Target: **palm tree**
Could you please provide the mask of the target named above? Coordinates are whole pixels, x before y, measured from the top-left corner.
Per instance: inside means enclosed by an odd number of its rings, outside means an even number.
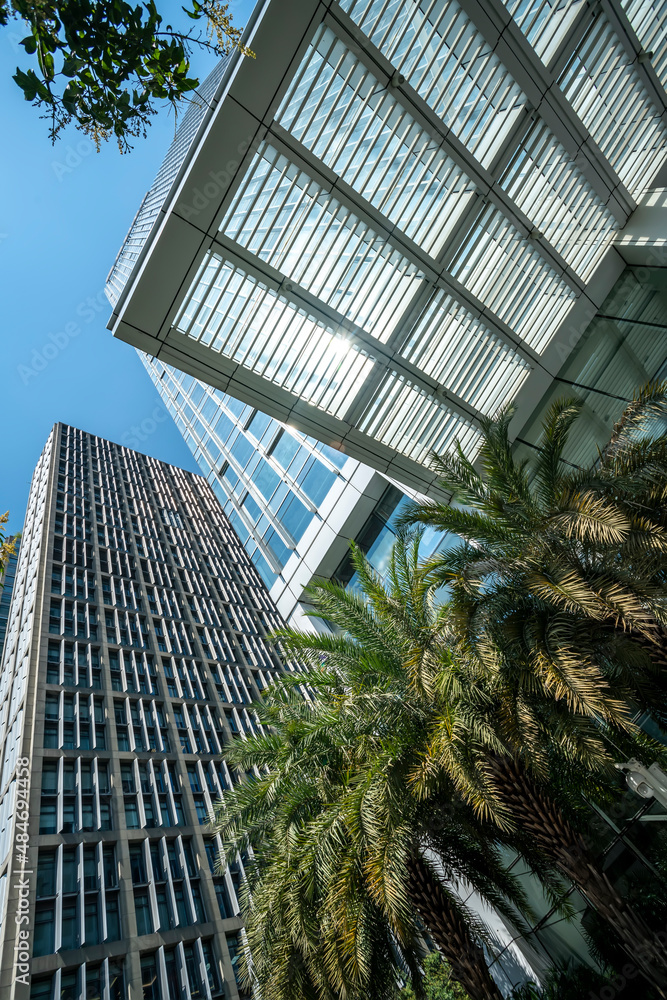
[[[434,814],[422,808],[420,840],[414,828],[417,808],[375,846],[372,831],[384,810],[377,787],[386,783],[384,775],[360,781],[351,755],[340,749],[340,730],[334,742],[324,733],[314,733],[311,719],[297,737],[292,707],[281,719],[273,712],[270,746],[257,736],[234,748],[231,758],[235,766],[270,768],[263,776],[237,787],[218,812],[217,825],[224,838],[226,858],[233,858],[238,850],[252,847],[255,859],[243,904],[252,964],[245,973],[255,977],[262,995],[293,1000],[303,997],[363,997],[386,994],[405,970],[419,987],[419,958],[426,950],[421,923],[451,961],[454,975],[476,1000],[501,998],[489,974],[482,948],[472,932],[476,921],[441,878],[436,864],[424,854],[425,842],[443,834],[445,824],[429,839]],[[492,903],[511,913],[506,896],[524,900],[506,873],[495,844],[486,852],[460,829],[448,841],[444,870],[467,880]],[[289,752],[289,765],[277,746],[277,738]]]
[[[461,901],[457,886],[466,885],[516,924],[529,909],[517,882],[507,873],[499,843],[523,852],[552,889],[551,873],[525,836],[515,830],[486,827],[456,790],[466,773],[465,747],[457,767],[452,756],[453,780],[445,770],[425,777],[430,794],[414,794],[414,778],[420,773],[429,735],[445,724],[438,689],[445,671],[450,689],[464,684],[440,635],[441,611],[433,602],[433,591],[415,571],[418,543],[397,545],[391,567],[393,589],[388,595],[358,550],[353,555],[364,594],[357,597],[330,583],[313,588],[315,611],[340,629],[338,634],[317,635],[286,629],[275,634],[285,653],[310,668],[308,672],[278,681],[258,712],[268,731],[234,744],[227,759],[245,772],[255,770],[255,779],[238,785],[219,808],[216,816],[228,859],[252,849],[258,863],[245,905],[254,970],[265,995],[298,997],[292,980],[286,993],[275,972],[286,964],[273,954],[276,939],[292,967],[295,951],[308,968],[308,981],[325,996],[330,987],[341,996],[377,989],[370,969],[393,967],[395,977],[407,968],[418,987],[424,929],[450,963],[453,976],[474,1000],[500,998],[483,956],[483,929]],[[484,735],[486,699],[476,706],[471,696],[465,713],[452,713],[454,743],[460,729],[493,743],[493,734]],[[297,687],[307,686],[311,698],[303,699]]]
[[[501,798],[516,819],[531,829],[538,843],[616,929],[627,948],[647,947],[654,982],[665,985],[665,959],[645,925],[632,914],[591,860],[580,837],[544,797],[544,791],[520,762],[545,766],[542,750],[578,739],[579,763],[600,764],[599,745],[589,729],[579,730],[582,718],[632,734],[628,704],[630,698],[665,720],[667,683],[665,639],[667,546],[667,447],[664,437],[646,433],[648,419],[666,416],[667,383],[644,389],[626,410],[606,450],[592,469],[573,469],[563,461],[563,450],[582,407],[573,399],[554,404],[545,420],[541,446],[533,460],[516,461],[509,438],[510,408],[484,424],[478,471],[461,452],[436,459],[444,486],[463,507],[430,502],[408,506],[403,524],[421,523],[460,536],[462,543],[433,559],[425,571],[449,591],[446,627],[457,655],[474,663],[495,694],[501,733],[507,746],[531,748],[529,754],[489,758],[488,765]],[[551,728],[551,746],[541,740]]]
[[[450,622],[463,648],[505,679],[509,701],[521,706],[521,693],[536,682],[573,709],[620,722],[623,702],[629,699],[667,719],[667,513],[667,440],[650,432],[649,419],[667,415],[667,382],[643,389],[623,415],[608,446],[591,469],[572,468],[562,457],[583,405],[573,399],[554,403],[545,419],[540,445],[532,459],[516,460],[509,437],[510,407],[482,425],[483,441],[476,469],[461,451],[435,459],[443,486],[462,507],[433,502],[410,504],[403,515],[404,524],[424,524],[459,536],[463,543],[434,559],[431,569],[450,592]],[[598,702],[602,691],[608,695],[606,707]]]
[[[433,579],[417,569],[418,538],[410,545],[399,539],[385,587],[358,550],[352,552],[361,592],[357,597],[330,583],[317,584],[310,592],[316,614],[335,625],[340,634],[330,636],[284,629],[276,635],[288,655],[308,665],[317,709],[305,709],[336,729],[345,746],[344,772],[356,776],[346,796],[346,823],[363,838],[363,863],[371,878],[371,891],[399,932],[402,923],[392,907],[406,892],[442,950],[456,927],[450,920],[439,928],[436,914],[445,912],[441,884],[422,868],[430,853],[446,858],[448,847],[462,823],[476,823],[475,835],[488,851],[492,839],[509,843],[528,856],[539,871],[538,854],[576,884],[614,930],[652,983],[662,990],[667,982],[667,968],[661,947],[652,933],[601,872],[583,840],[547,788],[546,780],[565,762],[577,774],[582,788],[593,779],[604,785],[606,767],[610,770],[612,758],[596,720],[576,705],[566,712],[549,694],[548,684],[522,699],[521,744],[514,743],[515,719],[507,719],[506,705],[493,676],[479,671],[477,659],[453,658],[448,642],[448,606],[437,606]],[[434,810],[455,809],[455,817],[444,838],[425,825],[419,809]],[[609,718],[625,726],[628,719],[603,689],[591,695]],[[479,995],[480,983],[452,961],[455,975],[472,996]],[[306,744],[305,767],[312,766],[312,753]],[[471,809],[473,820],[464,819],[461,804]],[[482,872],[471,865],[466,879]],[[453,865],[451,871],[456,879],[462,870]]]

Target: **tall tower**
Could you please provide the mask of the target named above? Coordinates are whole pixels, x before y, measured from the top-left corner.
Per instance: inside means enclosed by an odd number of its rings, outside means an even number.
[[[13,542],[14,548],[12,553],[7,559],[3,570],[0,576],[0,659],[1,661],[4,639],[6,634],[17,564],[20,545],[20,535],[9,537],[8,541]]]
[[[54,427],[35,470],[22,539],[0,678],[0,744],[3,748],[0,776],[0,995],[10,1000],[207,1000],[240,997],[234,971],[242,939],[236,888],[242,875],[242,858],[221,877],[213,872],[219,845],[206,827],[213,803],[239,778],[224,763],[224,747],[234,733],[254,731],[256,724],[247,707],[282,665],[263,637],[281,622],[254,567],[205,479],[60,423]]]

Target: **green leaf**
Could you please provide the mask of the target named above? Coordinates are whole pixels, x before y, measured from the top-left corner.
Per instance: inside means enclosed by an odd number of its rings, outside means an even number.
[[[67,77],[74,77],[77,73],[83,64],[81,60],[73,56],[68,56],[65,60],[61,72]]]

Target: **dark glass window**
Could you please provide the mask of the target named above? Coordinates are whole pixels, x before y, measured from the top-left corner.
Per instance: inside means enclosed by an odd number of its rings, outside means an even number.
[[[130,849],[130,860],[132,879],[133,884],[143,884],[147,882],[144,853],[141,845],[133,845]]]
[[[186,965],[192,1000],[199,1000],[207,995],[200,976],[198,956],[196,954],[194,945],[184,945],[185,964]]]
[[[94,966],[87,963],[86,968],[86,989],[85,996],[86,1000],[101,1000],[103,989],[103,976],[101,964]]]
[[[126,994],[124,986],[124,978],[123,965],[121,961],[109,960],[109,970],[110,1000],[125,1000]]]
[[[159,985],[156,958],[154,954],[142,956],[141,965],[143,1000],[162,1000]]]
[[[77,903],[76,898],[63,900],[62,913],[62,929],[61,950],[68,950],[78,947],[78,932]]]
[[[55,802],[47,802],[42,800],[40,812],[40,821],[39,830],[40,834],[49,834],[56,833],[57,813]]]
[[[33,950],[33,956],[53,954],[55,945],[55,903],[37,903],[35,908]]]
[[[158,887],[156,892],[159,926],[159,930],[165,930],[169,929],[171,925],[169,909],[167,901],[166,889]]]
[[[106,894],[106,903],[107,941],[114,941],[121,939],[119,908],[118,893]]]
[[[54,980],[51,975],[45,978],[33,979],[31,983],[30,1000],[54,1000]]]
[[[139,936],[152,933],[153,931],[151,915],[148,894],[145,890],[135,890],[134,895],[135,910],[137,926],[137,932]]]
[[[100,939],[98,901],[98,894],[96,893],[85,899],[85,941],[87,945],[94,945],[99,944]]]
[[[38,898],[54,895],[56,890],[56,854],[55,850],[40,850],[39,855],[37,877],[36,894]]]
[[[78,970],[71,972],[61,974],[61,983],[60,1000],[78,1000],[80,994],[78,982],[79,975]]]
[[[135,797],[130,799],[126,798],[125,801],[125,813],[126,825],[128,829],[139,829],[139,818],[137,805]]]

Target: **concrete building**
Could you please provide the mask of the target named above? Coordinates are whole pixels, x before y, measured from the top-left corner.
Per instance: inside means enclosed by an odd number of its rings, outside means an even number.
[[[410,4],[391,0],[269,0],[256,6],[245,36],[257,60],[231,56],[210,80],[208,103],[192,110],[187,135],[171,156],[137,218],[109,276],[113,333],[149,354],[413,489],[437,494],[430,453],[449,449],[457,438],[472,459],[479,444],[479,421],[510,401],[516,408],[512,431],[518,441],[535,442],[538,415],[553,396],[575,391],[586,401],[587,423],[574,445],[573,461],[592,455],[635,385],[655,376],[665,361],[667,344],[664,270],[667,211],[667,61],[665,0],[483,0],[432,0]]]
[[[246,708],[281,665],[262,637],[281,621],[254,567],[230,527],[209,485],[200,477],[59,423],[49,437],[32,480],[0,676],[0,995],[8,1000],[208,1000],[239,997],[235,976],[241,927],[235,890],[243,873],[241,860],[222,877],[212,874],[218,843],[204,828],[213,802],[237,779],[224,762],[224,747],[234,732],[252,732],[256,725]]]
[[[20,543],[20,535],[6,539],[14,543],[14,551],[6,560],[4,569],[0,575],[0,662],[2,655],[3,647],[8,624],[9,612],[16,573]]]

